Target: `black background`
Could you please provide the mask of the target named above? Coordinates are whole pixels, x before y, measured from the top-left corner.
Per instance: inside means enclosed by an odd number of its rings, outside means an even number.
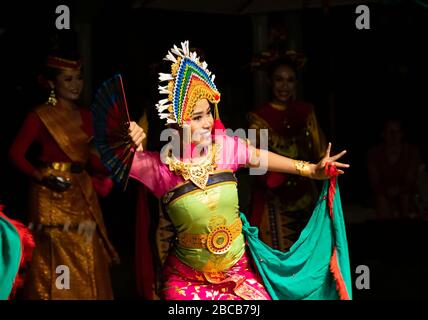
[[[117,71],[124,75],[131,116],[137,120],[145,109],[149,113],[151,137],[157,137],[161,127],[153,111],[154,105],[158,99],[156,75],[152,71],[172,45],[188,39],[193,47],[203,48],[210,69],[216,74],[216,84],[222,93],[221,116],[226,126],[233,128],[245,127],[245,113],[255,107],[251,72],[247,67],[253,54],[252,21],[250,15],[184,12],[149,9],[132,9],[132,1],[97,1],[88,6],[78,1],[53,1],[13,2],[3,1],[0,5],[0,73],[1,113],[0,134],[0,197],[7,206],[7,213],[25,221],[27,180],[7,161],[7,150],[26,114],[34,105],[46,98],[38,90],[36,77],[46,55],[51,37],[55,32],[55,9],[58,4],[68,4],[73,18],[91,24],[92,77],[90,86],[94,88]],[[303,98],[315,105],[320,122],[336,151],[346,148],[349,152],[345,159],[353,166],[340,181],[343,205],[352,204],[368,207],[372,206],[368,184],[366,161],[367,150],[378,141],[382,118],[396,114],[404,121],[408,140],[420,146],[424,162],[427,160],[426,123],[423,111],[426,106],[427,70],[426,33],[428,29],[428,9],[411,1],[384,1],[370,4],[371,30],[356,30],[355,25],[355,8],[357,4],[337,7],[305,9],[293,11],[301,18],[302,50],[309,59],[302,78]],[[400,224],[371,222],[347,225],[352,269],[361,264],[367,264],[371,269],[371,290],[354,290],[355,299],[421,298],[428,282],[423,247],[426,240],[427,222],[410,220]],[[136,194],[136,183],[132,181],[126,193],[115,190],[109,197],[102,200],[107,229],[122,259],[122,265],[113,268],[113,283],[116,297],[120,299],[137,298],[134,276],[134,229]],[[244,211],[248,200],[248,179],[240,174],[241,183],[240,194]],[[282,12],[266,13],[271,21],[280,19],[290,13]],[[150,137],[149,146],[153,149],[159,148],[159,141]],[[73,37],[72,32],[63,31],[62,37]],[[333,96],[334,108],[330,107]]]

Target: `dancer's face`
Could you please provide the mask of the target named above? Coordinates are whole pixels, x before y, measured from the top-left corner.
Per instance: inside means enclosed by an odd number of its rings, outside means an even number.
[[[273,96],[275,101],[281,103],[286,103],[290,98],[294,96],[297,82],[296,75],[293,69],[286,65],[282,65],[276,68],[272,76],[272,86]]]
[[[79,98],[83,87],[83,76],[81,70],[68,69],[64,69],[56,77],[55,81],[51,82],[51,85],[54,85],[55,93],[58,98],[70,101],[74,101]]]
[[[206,99],[202,99],[197,101],[195,105],[190,123],[191,130],[192,136],[192,142],[199,144],[207,144],[211,142],[211,132],[213,125],[213,118],[210,105]]]

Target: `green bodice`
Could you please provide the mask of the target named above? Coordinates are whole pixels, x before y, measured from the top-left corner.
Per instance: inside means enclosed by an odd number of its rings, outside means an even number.
[[[234,265],[242,256],[245,250],[244,238],[242,234],[239,212],[237,185],[236,180],[232,172],[222,172],[211,175],[205,190],[197,188],[190,182],[175,188],[166,194],[163,198],[168,215],[177,232],[177,240],[174,247],[175,254],[181,261],[197,270],[208,272],[224,271]]]

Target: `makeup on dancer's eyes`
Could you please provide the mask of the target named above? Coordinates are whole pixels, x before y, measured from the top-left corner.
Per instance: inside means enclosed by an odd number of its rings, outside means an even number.
[[[202,112],[198,112],[194,113],[194,114],[192,118],[192,120],[200,120],[202,117]]]
[[[192,118],[192,120],[199,121],[201,118],[202,120],[202,112],[197,112]],[[211,108],[209,108],[206,114],[206,115],[210,115],[211,113]]]

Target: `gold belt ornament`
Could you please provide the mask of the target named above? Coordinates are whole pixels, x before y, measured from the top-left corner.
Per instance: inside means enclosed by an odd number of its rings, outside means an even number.
[[[72,169],[71,168],[72,163],[70,162],[53,162],[48,165],[53,169],[63,172],[68,172]]]
[[[234,240],[241,234],[242,230],[242,223],[239,217],[235,222],[228,226],[222,225],[214,227],[208,234],[195,234],[183,233],[178,235],[178,241],[180,246],[188,248],[207,248],[211,252],[215,254],[222,254],[227,252],[231,248],[233,240]]]
[[[83,171],[83,167],[82,165],[78,163],[68,162],[48,162],[50,163],[46,163],[45,166],[53,169],[58,171],[65,172],[79,173]]]

